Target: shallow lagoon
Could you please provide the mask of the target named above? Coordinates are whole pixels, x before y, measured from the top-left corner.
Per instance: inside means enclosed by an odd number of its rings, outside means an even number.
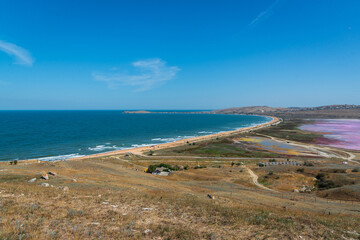
[[[300,127],[301,130],[323,133],[325,138],[318,139],[317,142],[319,144],[324,145],[341,148],[353,150],[360,150],[360,120],[356,119],[326,119],[324,120],[317,120],[312,124],[307,124]]]

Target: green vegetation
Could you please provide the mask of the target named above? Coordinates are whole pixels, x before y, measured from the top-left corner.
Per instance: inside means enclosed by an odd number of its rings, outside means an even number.
[[[12,161],[10,161],[10,165],[17,165],[18,161],[16,160]]]
[[[302,165],[307,166],[313,166],[315,165],[311,162],[306,162]]]
[[[197,155],[217,156],[222,157],[251,157],[260,158],[262,157],[267,158],[272,157],[276,157],[280,156],[278,154],[260,151],[255,151],[257,150],[251,151],[245,150],[240,147],[233,144],[221,143],[209,143],[211,144],[202,145],[196,148],[186,150],[182,151],[185,152]]]
[[[167,171],[165,170],[170,171],[168,170],[176,171],[179,169],[176,167],[171,166],[170,164],[161,163],[159,164],[153,165],[149,165],[147,171],[147,173],[152,173],[157,169],[155,168],[163,167],[166,169],[163,171]]]
[[[284,122],[274,127],[261,129],[256,131],[258,133],[284,139],[302,142],[308,143],[312,142],[317,138],[323,137],[322,136],[322,135],[300,130],[299,127],[304,124],[307,123],[306,120],[285,120]]]
[[[318,189],[322,190],[323,189],[328,189],[338,187],[340,186],[336,186],[336,184],[331,180],[324,179],[326,178],[326,175],[322,173],[319,173],[316,177],[317,181],[316,179],[316,184],[314,185],[316,185]]]

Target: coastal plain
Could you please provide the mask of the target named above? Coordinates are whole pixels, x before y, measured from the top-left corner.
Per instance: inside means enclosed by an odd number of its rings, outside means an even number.
[[[258,127],[223,133],[154,146],[106,153],[65,161],[51,162],[19,161],[15,166],[5,162],[0,163],[0,239],[188,239],[357,239],[360,235],[360,155],[357,151],[318,145],[315,140],[322,134],[302,130],[298,127],[306,120],[280,120],[275,117],[272,122]],[[149,165],[167,164],[176,168],[166,177],[145,172]]]

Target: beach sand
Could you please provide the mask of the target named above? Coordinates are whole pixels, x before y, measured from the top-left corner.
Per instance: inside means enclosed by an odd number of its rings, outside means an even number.
[[[143,153],[153,150],[157,150],[175,147],[181,146],[185,145],[189,143],[195,143],[205,141],[214,140],[221,137],[228,137],[236,134],[243,133],[271,126],[272,125],[280,123],[280,119],[276,117],[268,116],[273,119],[269,122],[250,127],[242,128],[236,130],[223,132],[214,134],[201,136],[192,138],[184,139],[173,142],[166,143],[155,145],[127,149],[95,154],[75,158],[67,159],[70,160],[81,160],[93,158],[98,157],[111,156],[111,155],[131,153],[137,155],[143,155]]]

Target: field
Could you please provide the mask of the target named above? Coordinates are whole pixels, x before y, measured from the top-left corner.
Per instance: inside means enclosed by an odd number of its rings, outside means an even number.
[[[118,154],[104,157],[58,162],[20,162],[16,165],[0,162],[0,239],[262,239],[358,239],[360,235],[360,192],[359,153],[354,152],[356,158],[347,160],[348,156],[342,150],[326,149],[321,154],[309,144],[315,135],[295,129],[298,123],[289,121],[280,125],[248,134],[243,134],[166,149],[157,150],[140,154]],[[248,141],[254,137],[279,141],[283,139],[282,145],[289,141],[296,141],[306,145],[308,153],[315,156],[277,152],[282,149],[275,148],[270,150],[262,149],[257,142]],[[179,169],[168,176],[159,176],[143,172],[149,165],[166,163]],[[302,162],[302,166],[283,165],[263,167],[258,167],[258,162],[290,162],[292,161]],[[41,175],[50,172],[57,173],[46,180],[40,179]],[[35,177],[35,182],[27,182]],[[305,185],[306,191],[301,191]]]

